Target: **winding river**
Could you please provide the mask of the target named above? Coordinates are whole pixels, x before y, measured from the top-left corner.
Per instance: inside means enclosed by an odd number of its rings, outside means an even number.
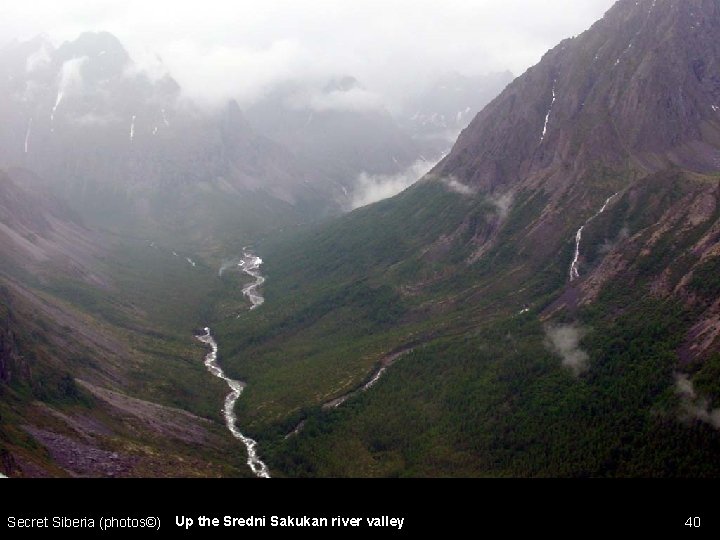
[[[210,373],[226,382],[230,388],[230,393],[226,396],[223,409],[223,415],[227,426],[232,435],[245,445],[248,457],[247,464],[256,476],[262,478],[271,478],[266,464],[258,456],[256,441],[244,435],[237,427],[237,419],[234,411],[236,403],[246,386],[244,382],[231,379],[224,372],[218,363],[218,345],[211,333],[210,328],[205,327],[203,335],[196,336],[198,340],[210,347],[210,352],[206,355],[204,363]],[[252,305],[250,309],[255,309],[264,302],[264,298],[258,293],[258,288],[266,279],[260,275],[259,268],[262,263],[262,259],[245,250],[242,259],[237,264],[245,273],[255,278],[255,282],[243,289],[243,294],[248,297]]]
[[[259,268],[263,261],[258,257],[244,249],[243,257],[238,264],[241,270],[248,275],[254,278],[254,282],[244,287],[242,291],[245,296],[247,296],[251,303],[250,311],[255,309],[264,303],[264,297],[258,293],[258,289],[265,281],[265,277],[260,274]]]

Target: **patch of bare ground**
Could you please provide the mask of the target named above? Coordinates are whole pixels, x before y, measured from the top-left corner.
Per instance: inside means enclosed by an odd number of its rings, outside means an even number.
[[[62,434],[38,428],[34,426],[26,425],[22,428],[47,449],[54,462],[65,470],[72,476],[89,476],[96,477],[101,476],[110,477],[127,475],[138,461],[139,457],[102,449],[90,444],[82,442]]]
[[[209,438],[208,429],[213,423],[208,420],[194,415],[186,411],[131,397],[124,394],[94,385],[86,381],[78,380],[79,384],[90,392],[97,398],[108,405],[116,414],[137,419],[159,437],[177,439],[190,444],[206,444]]]
[[[718,299],[708,308],[693,326],[688,333],[685,341],[678,351],[678,354],[683,365],[687,365],[694,360],[703,356],[717,346],[720,339],[720,299]]]

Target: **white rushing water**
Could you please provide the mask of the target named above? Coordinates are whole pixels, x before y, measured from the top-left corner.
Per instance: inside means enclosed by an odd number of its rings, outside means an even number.
[[[237,427],[234,409],[235,405],[245,387],[245,383],[228,378],[217,363],[218,346],[209,329],[205,328],[205,334],[196,337],[202,342],[210,346],[211,350],[205,358],[204,364],[213,375],[224,380],[230,388],[231,392],[226,397],[223,412],[227,427],[234,437],[238,439],[245,445],[248,457],[247,464],[256,476],[263,478],[270,478],[267,466],[259,457],[257,451],[257,441],[245,436]]]
[[[545,119],[544,124],[543,131],[540,140],[541,143],[544,139],[546,134],[549,121],[550,117],[554,104],[556,100],[556,84],[557,80],[554,80],[552,90],[552,100]]]
[[[387,368],[383,366],[379,369],[369,381],[363,386],[362,390],[365,391],[369,389],[375,385],[384,374]]]
[[[580,247],[582,239],[582,235],[585,228],[589,223],[595,219],[605,211],[615,197],[619,194],[617,193],[608,198],[600,210],[585,222],[579,229],[576,234],[575,241],[575,251],[573,260],[571,264],[569,273],[571,282],[579,278],[580,277],[579,268]]]
[[[260,274],[259,269],[263,262],[261,258],[255,255],[246,248],[243,248],[243,253],[242,257],[223,261],[218,271],[218,277],[222,277],[225,272],[233,268],[237,268],[242,272],[252,277],[254,281],[245,286],[241,292],[250,300],[251,304],[250,310],[254,310],[264,303],[264,297],[258,293],[258,289],[265,282],[266,278]]]
[[[24,151],[27,155],[28,151],[28,148],[29,140],[31,132],[32,124],[33,121],[32,116],[29,120],[24,143]]]
[[[55,128],[51,125],[54,124],[54,119],[57,109],[61,102],[64,94],[62,90],[63,89],[59,90],[56,99],[56,101],[52,109],[50,117],[51,127],[51,132]]]
[[[264,297],[258,293],[258,289],[265,281],[265,277],[261,275],[259,269],[263,262],[261,258],[256,256],[247,250],[244,250],[242,260],[237,264],[243,272],[255,279],[253,283],[247,285],[242,289],[242,293],[247,296],[251,303],[250,310],[254,310],[264,303]]]
[[[244,382],[231,379],[227,377],[217,362],[218,346],[209,329],[205,327],[205,334],[196,338],[202,342],[210,346],[211,350],[205,358],[204,364],[213,375],[224,380],[231,389],[225,400],[223,412],[227,427],[234,437],[240,440],[246,446],[248,457],[247,464],[256,476],[264,478],[270,478],[268,468],[260,459],[257,452],[257,441],[243,435],[236,425],[235,406],[245,386]],[[258,292],[258,288],[265,282],[265,278],[260,274],[259,269],[263,261],[244,247],[242,258],[223,263],[219,271],[220,278],[224,271],[235,266],[256,280],[242,289],[242,293],[250,299],[251,304],[250,311],[264,303],[264,298]],[[195,267],[195,263],[188,258],[189,262]]]
[[[322,405],[322,409],[327,410],[337,408],[351,398],[372,388],[383,376],[392,365],[400,358],[412,352],[415,348],[407,348],[385,357],[381,362],[380,367],[371,375],[370,380],[361,387],[351,391],[341,396],[326,402]]]
[[[586,225],[582,225],[576,234],[575,241],[575,249],[574,258],[571,264],[570,269],[570,280],[571,282],[580,277],[578,266],[579,264],[580,249],[580,245],[582,240],[582,234]]]
[[[130,126],[129,137],[131,143],[132,143],[134,139],[135,129],[135,125],[136,115],[133,115],[132,118]]]

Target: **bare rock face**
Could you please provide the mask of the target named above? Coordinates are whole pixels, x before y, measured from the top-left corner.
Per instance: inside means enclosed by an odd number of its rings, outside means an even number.
[[[713,0],[621,0],[588,30],[577,37],[565,40],[545,55],[540,63],[515,80],[503,93],[479,114],[461,135],[451,153],[434,171],[440,175],[453,176],[484,191],[506,190],[519,184],[548,182],[559,187],[587,175],[598,163],[615,170],[631,169],[646,174],[674,166],[701,173],[720,169],[720,4]]]

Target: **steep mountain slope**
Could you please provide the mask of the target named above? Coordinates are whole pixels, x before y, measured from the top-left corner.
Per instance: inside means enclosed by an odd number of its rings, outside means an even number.
[[[215,269],[191,265],[147,244],[92,231],[65,204],[41,191],[32,189],[27,170],[0,173],[0,387],[0,469],[9,476],[209,476],[246,475],[244,461],[216,413],[222,400],[222,385],[209,384],[201,362],[203,349],[193,344],[192,331],[202,317],[202,308],[213,289]]]
[[[713,0],[621,0],[587,32],[562,43],[515,81],[474,119],[448,155],[425,179],[396,198],[368,207],[302,236],[265,242],[260,248],[268,273],[265,305],[240,320],[226,320],[217,328],[221,347],[228,351],[228,372],[250,383],[237,411],[276,470],[292,475],[356,475],[713,476],[720,472],[718,298],[717,278],[720,177],[719,79],[720,6]],[[371,381],[379,367],[390,365],[380,380],[337,407],[326,405]]]
[[[338,212],[346,197],[339,185],[278,144],[254,132],[234,101],[215,111],[200,109],[182,98],[178,85],[168,74],[155,79],[135,65],[118,40],[108,33],[87,33],[57,48],[40,38],[0,50],[0,138],[0,174],[0,290],[2,294],[0,357],[0,448],[4,472],[12,476],[75,475],[88,476],[247,475],[243,455],[225,429],[219,413],[224,387],[208,378],[201,361],[205,352],[192,334],[212,316],[214,302],[222,298],[222,312],[236,311],[244,305],[239,279],[217,279],[217,270],[223,258],[235,258],[242,246],[276,228],[289,227]]]
[[[543,183],[562,193],[561,185],[590,173],[597,164],[613,169],[638,171],[643,174],[664,169],[672,165],[699,172],[716,171],[719,165],[717,148],[720,113],[717,65],[720,46],[716,41],[718,7],[716,2],[619,2],[587,32],[563,42],[544,56],[541,62],[511,84],[503,94],[479,114],[459,138],[453,152],[437,171],[438,175],[451,174],[489,192]]]
[[[263,217],[263,224],[297,223],[312,214],[336,211],[343,196],[341,187],[280,145],[254,132],[234,101],[216,111],[203,110],[182,98],[180,86],[168,75],[152,77],[135,64],[117,39],[109,33],[86,33],[56,49],[41,39],[9,46],[0,52],[0,165],[19,166],[37,173],[54,191],[88,214],[93,222],[142,230],[148,227],[168,233],[177,232],[204,240],[207,236],[255,226],[251,217]]]

